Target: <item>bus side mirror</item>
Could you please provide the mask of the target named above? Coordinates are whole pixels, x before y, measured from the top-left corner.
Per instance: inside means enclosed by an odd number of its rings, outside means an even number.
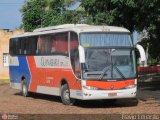
[[[136,47],[138,50],[140,54],[140,58],[141,62],[145,62],[146,61],[146,57],[144,49],[141,45],[137,44]]]
[[[85,63],[85,52],[83,47],[81,46],[78,47],[79,51],[79,55],[80,63]]]

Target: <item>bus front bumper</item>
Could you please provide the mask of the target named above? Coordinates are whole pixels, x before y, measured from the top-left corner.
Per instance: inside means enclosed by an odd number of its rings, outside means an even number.
[[[84,100],[92,100],[107,99],[115,99],[130,98],[134,98],[136,97],[137,87],[129,89],[117,90],[89,90],[83,89],[82,92],[83,90],[82,95],[83,93],[82,98]]]

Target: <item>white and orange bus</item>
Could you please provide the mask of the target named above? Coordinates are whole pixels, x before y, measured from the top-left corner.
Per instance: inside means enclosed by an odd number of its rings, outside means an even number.
[[[10,67],[9,65],[10,73],[10,81],[11,87],[22,90],[22,96],[28,96],[30,92],[61,96],[62,102],[67,105],[70,105],[74,103],[75,99],[86,100],[111,99],[132,98],[136,97],[137,85],[136,65],[135,58],[135,48],[132,41],[130,33],[127,29],[119,27],[107,26],[96,26],[81,24],[73,25],[75,24],[68,24],[56,26],[37,29],[30,33],[26,33],[19,35],[11,37],[10,42]]]

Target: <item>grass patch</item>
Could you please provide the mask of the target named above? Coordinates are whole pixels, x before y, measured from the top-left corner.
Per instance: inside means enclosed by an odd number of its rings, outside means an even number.
[[[10,82],[8,78],[0,78],[0,82],[1,86],[3,84],[9,83]]]
[[[9,78],[0,78],[0,81],[9,81]]]

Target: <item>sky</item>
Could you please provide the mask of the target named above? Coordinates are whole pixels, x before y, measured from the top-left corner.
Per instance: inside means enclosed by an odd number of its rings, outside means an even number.
[[[74,10],[80,6],[81,2],[73,2],[67,7],[65,8],[68,10]]]
[[[23,5],[25,0],[0,0],[0,29],[8,29],[12,30],[18,28],[21,24],[22,23],[22,19],[21,14],[19,10],[21,9]]]
[[[22,23],[22,19],[21,14],[19,10],[21,9],[23,5],[25,0],[0,0],[0,29],[8,29],[12,30],[18,28]],[[77,8],[80,4],[80,2],[76,2],[78,3],[72,3],[74,4],[70,6],[66,9],[70,10],[73,10]]]
[[[134,45],[136,45],[138,41],[138,33],[139,32],[135,31],[133,33],[133,39]]]

